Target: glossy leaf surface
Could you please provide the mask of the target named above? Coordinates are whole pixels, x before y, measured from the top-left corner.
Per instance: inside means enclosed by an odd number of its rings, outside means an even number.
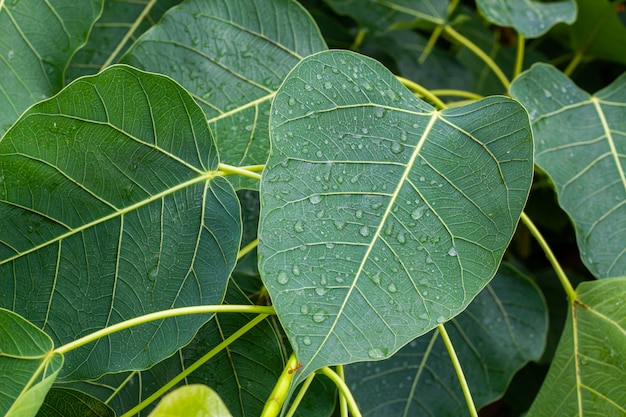
[[[272,150],[261,185],[261,216],[259,234],[260,270],[280,319],[303,366],[303,376],[324,365],[385,358],[413,339],[461,312],[495,274],[503,253],[510,240],[528,193],[532,174],[532,143],[528,117],[519,103],[505,97],[493,97],[465,106],[438,112],[405,89],[388,70],[375,61],[351,52],[327,51],[308,57],[289,74],[274,100],[271,120]]]
[[[53,352],[53,343],[49,336],[19,315],[7,310],[0,308],[0,370],[0,414],[6,416],[34,416],[37,412],[63,364],[63,355]]]
[[[577,240],[583,262],[596,277],[603,278],[626,274],[626,250],[624,244],[626,240],[626,75],[622,76],[610,85],[592,96],[579,88],[568,78],[553,67],[541,63],[522,75],[512,85],[511,94],[522,102],[529,111],[535,137],[536,163],[549,174],[556,187],[560,204],[573,220],[576,227]]]
[[[577,14],[576,0],[554,1],[546,2],[534,0],[518,0],[514,1],[496,0],[477,0],[477,4],[480,11],[490,22],[502,26],[512,27],[519,33],[528,38],[535,38],[544,34],[553,26],[558,23],[562,22],[570,24],[576,20]]]
[[[626,414],[626,315],[626,277],[581,283],[577,289],[577,299],[570,307],[565,327],[549,372],[536,400],[529,411],[528,416],[576,415],[621,416]]]
[[[502,396],[515,372],[526,363],[540,358],[544,349],[548,324],[546,307],[540,291],[532,282],[509,266],[503,264],[496,276],[468,307],[465,311],[451,321],[446,327],[466,377],[475,405],[479,408]],[[346,370],[348,381],[363,414],[372,416],[383,415],[393,416],[408,415],[458,416],[467,414],[467,407],[453,366],[436,328],[431,334],[425,335],[411,342],[392,357],[382,362],[369,362],[350,365]]]
[[[64,85],[64,75],[65,69],[74,52],[85,43],[92,25],[99,15],[104,0],[82,0],[78,2],[71,0],[47,0],[43,8],[41,0],[0,1],[0,138],[27,107],[58,92]]]
[[[215,1],[193,0],[172,9],[161,22],[136,42],[130,52],[122,61],[140,68],[169,75],[183,85],[194,97],[204,111],[214,133],[222,162],[238,166],[264,164],[269,151],[269,138],[267,128],[270,102],[282,80],[301,58],[327,48],[313,20],[299,4],[291,0],[272,0],[235,2],[224,0]],[[232,178],[236,187],[257,188],[259,183],[241,182],[239,178]]]
[[[216,176],[218,157],[203,112],[180,86],[167,78],[118,65],[92,77],[79,79],[53,98],[31,108],[0,141],[0,292],[7,295],[0,300],[1,306],[18,312],[50,335],[57,347],[117,322],[168,308],[221,303],[237,253],[241,234],[240,213],[237,196],[226,180]],[[173,318],[108,336],[68,354],[63,372],[65,379],[92,379],[106,372],[148,368],[189,342],[208,315]]]

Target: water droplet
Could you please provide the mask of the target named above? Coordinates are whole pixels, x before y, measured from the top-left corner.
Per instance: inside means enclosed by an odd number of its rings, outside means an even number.
[[[313,343],[312,342],[310,338],[311,337],[305,336],[302,341],[304,345],[309,346]]]
[[[373,282],[377,285],[380,285],[381,280],[380,279],[381,273],[379,270],[376,274],[370,277]]]
[[[361,130],[363,134],[368,134],[369,132],[368,128],[364,127]]]
[[[344,229],[347,223],[344,221],[337,220],[333,222],[335,223],[334,224],[337,229],[338,230],[340,231]]]
[[[327,312],[323,310],[319,310],[313,315],[312,319],[314,322],[319,323],[323,322],[328,318],[327,316]]]
[[[404,145],[403,145],[399,142],[394,141],[391,145],[391,152],[395,154],[399,154],[403,152],[404,150]]]
[[[397,292],[397,288],[394,283],[390,283],[387,288],[390,293],[394,293]]]
[[[425,209],[424,205],[423,207],[419,207],[412,211],[411,216],[412,219],[414,220],[418,220],[423,216]]]
[[[313,87],[309,84],[306,84],[305,86],[305,90],[308,91],[312,91]]]
[[[294,226],[294,230],[299,233],[303,232],[304,230],[304,225],[302,221],[301,220],[297,220]]]
[[[295,276],[299,276],[300,274],[300,270],[298,266],[299,265],[293,265],[292,270],[292,271]]]
[[[397,241],[401,244],[405,244],[406,242],[406,238],[403,232],[399,232],[397,236],[396,237]]]
[[[34,231],[34,227],[32,226],[28,226],[27,230],[28,230],[29,233],[33,233]]]
[[[394,228],[395,227],[393,223],[388,223],[384,231],[384,234],[388,236],[390,236],[393,234]]]
[[[363,211],[361,209],[357,209],[355,213],[355,216],[360,219],[361,218],[363,217]]]
[[[280,271],[277,278],[277,282],[282,285],[288,284],[289,278],[285,271]]]
[[[434,262],[430,255],[428,255],[426,259],[426,263],[428,264],[432,264]]]
[[[449,249],[448,254],[449,255],[453,257],[457,255],[457,252],[455,247],[454,246]]]
[[[369,228],[366,226],[362,226],[359,232],[363,237],[365,237],[369,236]]]
[[[332,83],[330,82],[326,82],[325,81],[324,86],[327,89],[331,89],[332,87]]]
[[[375,107],[374,112],[375,117],[379,118],[383,118],[385,114],[385,109],[381,107]]]
[[[445,318],[442,316],[438,316],[436,321],[438,321],[436,322],[440,324],[444,322],[445,322]]]
[[[13,59],[15,54],[14,50],[9,50],[7,54],[8,59],[11,60]]]
[[[327,289],[323,287],[316,287],[315,289],[315,293],[320,296],[323,296],[327,291]]]
[[[303,304],[300,309],[301,314],[304,315],[308,315],[309,311],[309,306],[307,304]]]
[[[321,202],[322,199],[321,196],[317,195],[312,195],[309,199],[310,203],[314,205],[315,205]]]
[[[372,359],[381,359],[385,357],[385,353],[383,350],[375,348],[371,348],[368,352],[368,356]]]

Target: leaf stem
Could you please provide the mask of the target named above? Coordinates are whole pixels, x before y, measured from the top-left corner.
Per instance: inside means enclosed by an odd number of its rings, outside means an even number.
[[[471,416],[474,417],[479,417],[468,385],[461,366],[452,343],[443,324],[440,324],[437,328],[445,345],[458,378]]]
[[[520,218],[524,224],[544,251],[546,257],[552,266],[566,293],[571,302],[577,299],[577,295],[568,278],[551,249],[538,229],[527,215],[523,211]]]
[[[319,371],[318,371],[333,381],[339,390],[341,395],[345,398],[349,409],[353,417],[363,417],[350,390],[343,379],[334,371],[330,367],[326,366]]]
[[[494,73],[508,92],[510,86],[510,82],[506,76],[492,58],[490,57],[476,45],[449,25],[444,26],[444,32],[449,35],[455,40],[466,47],[481,59]]]
[[[445,103],[444,103],[436,96],[429,90],[419,84],[412,81],[401,76],[396,76],[397,79],[405,86],[416,92],[421,95],[440,109],[443,109],[447,107]]]
[[[427,58],[430,54],[440,36],[443,31],[443,26],[437,26],[432,33],[428,41],[426,46],[420,55],[418,59],[418,64],[423,65]]]
[[[218,168],[221,174],[225,176],[234,175],[239,175],[261,181],[261,175],[256,172],[245,167],[238,167],[222,163],[219,163]],[[253,166],[254,170],[259,166]]]
[[[237,257],[237,260],[240,260],[242,258],[257,247],[259,242],[258,237],[251,242],[247,245],[239,250]]]
[[[106,327],[88,335],[67,344],[58,347],[55,351],[59,353],[64,354],[106,336],[135,326],[162,319],[194,314],[221,313],[242,313],[265,314],[271,315],[276,314],[273,307],[267,306],[245,305],[206,305],[202,306],[195,306],[170,309],[156,312],[137,317]]]
[[[298,368],[298,360],[294,352],[292,353],[289,359],[267,401],[261,414],[261,417],[276,417],[279,413],[286,399],[290,389],[291,384]]]
[[[483,96],[474,92],[466,91],[462,90],[448,89],[434,89],[429,91],[436,96],[448,96],[461,97],[470,99],[475,100],[479,100],[483,98]]]
[[[309,388],[314,379],[316,375],[315,373],[311,373],[305,380],[300,388],[289,409],[286,413],[284,417],[293,417],[295,414],[297,409]]]
[[[517,39],[517,51],[515,64],[512,79],[517,78],[521,72],[523,67],[524,58],[525,44],[525,38],[522,34],[518,34]]]
[[[156,4],[157,0],[150,0],[146,5],[140,14],[137,18],[133,23],[123,38],[118,44],[114,51],[112,52],[100,68],[100,72],[111,64],[111,63],[120,52],[137,29],[138,27],[154,5]]]
[[[197,369],[208,361],[262,321],[270,315],[267,314],[260,314],[242,327],[184,370],[132,409],[122,415],[121,417],[129,417],[138,413],[155,401]]]
[[[362,43],[367,32],[367,30],[363,28],[360,28],[355,39],[353,43],[349,48],[350,50],[354,51],[358,51]]]
[[[348,408],[347,401],[344,395],[340,393],[339,399],[340,413],[341,417],[347,417],[349,416],[348,412]],[[345,381],[344,365],[337,365],[336,368],[336,372],[339,377],[344,381]]]

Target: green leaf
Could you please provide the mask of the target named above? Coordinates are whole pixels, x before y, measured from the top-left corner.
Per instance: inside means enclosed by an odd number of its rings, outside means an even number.
[[[511,86],[511,94],[522,102],[530,113],[535,139],[537,165],[547,172],[556,186],[560,205],[571,217],[575,225],[577,240],[583,262],[596,277],[603,278],[620,275],[626,273],[626,253],[623,242],[626,238],[626,75],[623,75],[610,85],[592,96],[579,88],[567,77],[550,65],[540,64],[520,76]]]
[[[302,377],[324,365],[386,358],[402,346],[461,312],[494,275],[510,240],[527,197],[532,175],[532,140],[528,117],[519,103],[504,97],[491,97],[469,105],[438,112],[406,90],[390,72],[374,60],[350,52],[328,51],[304,59],[288,76],[274,100],[270,123],[272,150],[261,185],[261,215],[259,233],[259,268],[283,325],[303,367]]]
[[[542,36],[554,25],[561,22],[573,24],[577,17],[577,9],[575,0],[567,0],[546,2],[533,0],[518,0],[514,1],[492,0],[477,0],[477,6],[481,13],[492,23],[502,26],[512,27],[519,33],[527,38],[536,38]]]
[[[334,9],[337,14],[350,16],[362,26],[374,33],[380,34],[394,30],[413,26],[421,21],[425,21],[440,25],[446,24],[447,18],[447,11],[449,4],[448,0],[350,0],[325,0]]]
[[[122,61],[136,67],[168,75],[178,81],[189,91],[204,110],[216,139],[222,162],[237,166],[265,164],[269,150],[269,138],[267,128],[270,102],[283,79],[302,57],[327,48],[312,18],[299,4],[291,0],[269,0],[246,2],[192,0],[170,10],[161,22],[139,39]],[[236,177],[231,179],[236,188],[257,188],[259,184]]]
[[[177,417],[200,416],[223,417],[232,417],[224,403],[217,393],[208,387],[200,384],[195,384],[182,387],[175,390],[163,398],[156,408],[148,417]]]
[[[63,388],[52,388],[48,394],[37,416],[40,417],[57,417],[61,416],[66,417],[115,417],[116,415],[113,409],[103,402],[78,390]]]
[[[53,351],[54,346],[50,337],[22,317],[10,311],[0,308],[0,370],[0,414],[9,417],[18,417],[35,416],[63,364],[63,356]]]
[[[101,11],[103,0],[49,0],[45,2],[38,0],[7,1],[0,2],[0,81],[0,138],[27,107],[58,92],[64,85],[64,75],[65,69],[73,54],[85,43],[92,25]]]
[[[491,282],[461,314],[446,326],[467,380],[475,405],[479,408],[502,396],[515,372],[526,363],[540,358],[545,345],[548,324],[546,307],[540,291],[533,282],[509,266],[504,264]],[[458,416],[467,414],[467,407],[453,366],[437,330],[413,341],[389,359],[382,362],[353,364],[346,368],[347,380],[364,415],[386,415],[390,416],[409,415]]]
[[[156,0],[140,2],[134,2],[115,0],[106,0],[101,15],[94,25],[87,42],[72,58],[66,73],[67,79],[72,80],[81,76],[94,74],[101,70],[106,62],[115,63],[119,58],[141,34],[154,25],[169,8],[181,2],[181,0]]]
[[[7,132],[0,144],[0,292],[7,295],[0,300],[0,306],[14,310],[49,334],[57,347],[117,322],[169,308],[221,303],[229,275],[235,263],[241,234],[240,211],[236,194],[226,180],[217,176],[218,156],[203,113],[190,96],[171,79],[118,65],[92,77],[80,78],[53,98],[34,106]],[[148,368],[188,343],[209,315],[193,315],[158,321],[110,335],[67,354],[63,379],[93,379],[107,372]]]
[[[555,357],[545,381],[534,403],[527,415],[531,417],[536,416],[575,415],[622,416],[626,414],[626,313],[626,276],[598,281],[581,283],[577,289],[577,298],[570,306],[567,321]]]
[[[616,3],[605,0],[577,0],[580,18],[569,28],[571,43],[571,48],[575,51],[580,51],[583,55],[605,60],[626,64],[626,28],[618,16]]]

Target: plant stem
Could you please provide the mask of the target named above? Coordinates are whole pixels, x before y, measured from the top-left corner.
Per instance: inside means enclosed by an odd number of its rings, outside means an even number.
[[[490,68],[501,82],[507,91],[509,90],[510,82],[497,64],[483,51],[467,38],[448,25],[446,25],[443,30],[455,40],[472,51],[476,55]]]
[[[471,417],[479,417],[468,385],[454,348],[445,328],[444,324],[440,324],[437,328],[447,349],[449,355],[458,378],[467,404]]]
[[[568,278],[546,241],[532,221],[523,211],[520,218],[524,224],[528,229],[543,250],[548,260],[552,266],[564,289],[571,303],[573,303],[577,297],[577,295]]]
[[[226,176],[231,175],[240,175],[257,180],[261,180],[261,175],[251,170],[246,169],[246,167],[238,167],[222,163],[219,163],[218,168],[222,175]],[[253,166],[256,167],[258,166]]]
[[[339,390],[341,395],[345,398],[349,409],[353,417],[363,417],[354,399],[350,390],[345,383],[345,382],[337,373],[327,366],[322,368],[319,372],[326,376],[333,381]]]
[[[400,76],[395,76],[402,84],[426,98],[429,101],[433,103],[440,109],[446,108],[446,104],[444,103],[436,96],[429,90],[422,86],[410,80]]]
[[[525,38],[522,34],[518,34],[517,39],[517,51],[515,65],[513,73],[513,79],[517,78],[521,72],[523,68],[524,55],[525,45]]]
[[[461,97],[470,99],[475,100],[479,100],[483,98],[483,96],[474,92],[466,91],[462,90],[448,89],[435,89],[429,91],[436,96],[448,96]]]
[[[140,14],[131,26],[127,32],[124,37],[118,44],[114,51],[112,52],[100,68],[100,72],[112,63],[112,62],[126,44],[130,38],[134,33],[143,20],[150,11],[152,7],[156,4],[157,0],[150,0],[148,4],[146,4],[144,8]]]
[[[347,417],[349,416],[348,412],[348,408],[347,401],[345,397],[345,396],[340,393],[339,399],[340,403],[340,413],[341,417]],[[344,369],[343,365],[338,365],[336,368],[336,372],[339,377],[344,381],[345,381],[345,376]]]
[[[242,258],[257,247],[259,242],[258,237],[251,242],[247,245],[239,250],[237,257],[237,260],[240,260]]]
[[[205,305],[170,309],[156,312],[137,317],[109,326],[55,349],[56,352],[64,354],[106,336],[135,326],[162,319],[186,315],[196,314],[219,313],[243,313],[264,314],[271,315],[276,314],[273,308],[268,306],[244,305]]]
[[[261,417],[276,417],[279,413],[287,397],[294,377],[298,368],[298,360],[294,352],[292,353],[276,384],[269,397],[261,414]]]
[[[268,314],[259,314],[259,315],[242,327],[203,356],[159,389],[136,406],[121,416],[122,417],[129,417],[136,414],[155,401],[180,382],[193,372],[212,358],[217,354],[269,316]]]
[[[308,390],[316,375],[315,373],[311,373],[305,380],[300,388],[289,409],[286,413],[284,417],[293,417],[304,396]]]
[[[363,41],[367,31],[363,28],[360,28],[355,39],[353,43],[350,47],[349,49],[353,51],[358,51]]]
[[[443,26],[437,26],[431,35],[428,41],[426,46],[420,55],[418,59],[418,65],[422,65],[430,54],[441,34],[443,30]]]

